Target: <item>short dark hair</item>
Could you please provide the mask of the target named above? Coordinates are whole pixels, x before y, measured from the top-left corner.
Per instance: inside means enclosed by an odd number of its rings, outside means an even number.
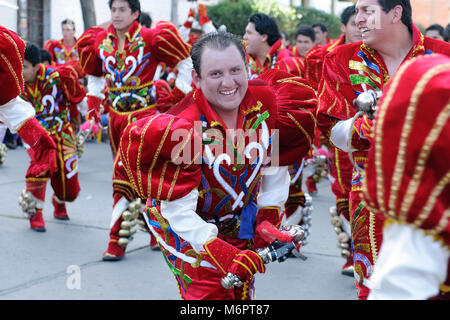
[[[255,24],[255,29],[258,33],[262,35],[266,34],[268,36],[267,41],[268,45],[271,46],[275,43],[281,38],[281,34],[277,23],[274,18],[263,13],[256,13],[249,18],[248,22]]]
[[[75,31],[76,27],[75,29],[75,22],[73,20],[69,19],[66,19],[61,22],[61,26],[65,25],[68,24],[66,25],[71,25]]]
[[[297,30],[295,36],[297,39],[298,35],[302,35],[308,37],[313,41],[311,42],[315,42],[316,39],[314,30],[313,28],[306,25],[300,25]]]
[[[52,63],[52,59],[51,55],[47,50],[43,49],[40,50],[41,56],[41,60],[40,62],[42,63],[46,61],[50,64]]]
[[[139,12],[140,15],[141,13],[141,7],[140,0],[122,0],[128,2],[130,8],[132,13]],[[117,1],[115,0],[109,0],[109,7],[111,10],[114,1]],[[139,20],[139,16],[138,19],[136,20]]]
[[[434,24],[430,25],[427,29],[426,27],[425,33],[426,32],[433,30],[438,31],[438,32],[440,36],[444,37],[445,30],[444,27],[439,24]]]
[[[313,29],[317,27],[320,27],[321,31],[324,32],[328,32],[328,28],[327,27],[324,23],[319,22],[312,25],[312,27]]]
[[[444,31],[444,40],[448,42],[450,38],[450,22],[446,27]]]
[[[353,15],[356,15],[356,7],[355,5],[351,5],[351,6],[346,7],[343,11],[341,15],[341,23],[346,26]]]
[[[204,35],[197,40],[194,44],[191,50],[191,57],[194,69],[200,78],[201,74],[201,70],[200,68],[201,62],[201,58],[205,48],[207,47],[211,49],[218,49],[220,50],[225,49],[232,45],[236,47],[240,53],[245,64],[247,64],[246,51],[241,38],[233,34],[226,32],[213,32]]]
[[[24,54],[24,59],[31,63],[33,67],[37,65],[37,64],[41,63],[41,49],[35,44],[27,41]]]
[[[152,20],[151,15],[145,12],[141,12],[139,20],[140,24],[146,27],[150,28],[152,24]]]
[[[411,33],[412,31],[412,7],[410,1],[411,0],[378,0],[379,5],[383,8],[383,11],[387,13],[388,12],[394,8],[395,6],[400,5],[403,9],[402,17],[401,19],[404,25],[406,25],[409,29]]]

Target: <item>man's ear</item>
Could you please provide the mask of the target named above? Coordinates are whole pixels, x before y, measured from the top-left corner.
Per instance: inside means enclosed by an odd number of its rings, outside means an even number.
[[[196,88],[200,89],[200,77],[195,70],[196,69],[192,69],[192,82],[193,80],[195,87],[196,85]]]
[[[393,18],[393,22],[394,24],[400,21],[402,21],[401,20],[403,13],[403,7],[399,5],[398,5],[393,8],[393,14],[394,14]]]
[[[346,26],[345,25],[341,23],[340,25],[340,29],[342,33],[345,33],[346,29]]]
[[[267,42],[268,38],[268,35],[267,34],[263,34],[262,36],[261,34],[261,38],[262,42]]]

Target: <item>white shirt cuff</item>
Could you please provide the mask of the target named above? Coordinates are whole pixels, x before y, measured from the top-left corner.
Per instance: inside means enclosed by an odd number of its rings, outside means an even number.
[[[33,107],[30,103],[25,101],[19,97],[16,97],[4,105],[0,105],[0,120],[9,128],[12,133],[16,133],[24,121],[30,118],[35,116],[35,111]]]
[[[424,300],[437,295],[441,284],[445,281],[447,274],[448,261],[450,254],[448,249],[444,247],[431,236],[427,235],[421,229],[415,229],[411,226],[395,224],[386,227],[383,233],[383,243],[376,263],[374,268],[374,272],[369,281],[368,285],[371,290],[368,299],[373,300],[388,300],[397,299],[406,300],[410,299],[419,300]]]

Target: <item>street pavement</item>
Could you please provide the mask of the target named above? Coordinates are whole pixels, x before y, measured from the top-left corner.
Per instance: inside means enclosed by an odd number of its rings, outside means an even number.
[[[0,300],[181,300],[175,281],[160,252],[151,250],[149,246],[149,234],[138,231],[128,248],[125,259],[118,262],[102,262],[101,257],[107,247],[112,204],[112,159],[108,143],[89,142],[79,165],[80,195],[74,203],[67,204],[70,221],[61,222],[54,219],[51,201],[52,189],[48,183],[44,210],[47,232],[39,233],[30,230],[28,221],[24,218],[18,203],[18,198],[25,184],[24,178],[29,159],[23,147],[9,151],[5,162],[0,169]],[[314,208],[310,241],[303,249],[303,254],[309,258],[305,261],[293,257],[282,263],[275,262],[269,265],[264,275],[257,274],[255,300],[357,300],[353,277],[341,276],[340,269],[344,262],[337,247],[337,238],[331,224],[328,208],[335,203],[327,179],[319,184],[319,194],[312,199]]]

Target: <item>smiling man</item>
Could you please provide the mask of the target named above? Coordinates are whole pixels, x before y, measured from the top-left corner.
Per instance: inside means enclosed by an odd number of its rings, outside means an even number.
[[[192,63],[189,56],[190,46],[183,41],[175,27],[170,23],[161,21],[152,29],[142,27],[139,23],[141,8],[139,0],[109,0],[112,24],[106,30],[96,27],[87,30],[80,38],[77,43],[80,53],[81,66],[88,75],[88,113],[86,118],[95,122],[100,122],[101,104],[104,98],[105,79],[110,107],[109,118],[109,139],[114,158],[113,194],[114,200],[109,245],[102,259],[108,261],[122,260],[127,245],[135,229],[131,225],[135,222],[124,221],[123,213],[129,213],[128,209],[137,208],[132,203],[137,197],[130,185],[122,164],[116,157],[118,145],[125,127],[131,122],[152,114],[159,112],[158,93],[154,80],[157,67],[159,63],[166,63],[169,67],[178,68],[178,75],[173,93],[182,96],[191,91],[191,75]]]
[[[410,0],[359,0],[356,5],[356,25],[361,33],[363,42],[340,46],[327,55],[324,63],[322,80],[319,85],[318,127],[324,135],[328,137],[333,145],[344,151],[348,151],[348,137],[352,129],[352,144],[353,158],[356,164],[352,178],[350,196],[350,221],[352,228],[353,251],[356,285],[359,299],[366,299],[369,292],[367,281],[372,273],[382,241],[382,230],[384,218],[368,211],[361,200],[361,184],[364,177],[364,168],[371,143],[372,135],[371,131],[372,121],[366,116],[358,118],[352,126],[352,118],[358,111],[352,102],[363,92],[370,90],[382,92],[392,76],[396,73],[400,65],[414,57],[435,52],[450,55],[450,46],[444,42],[424,37],[413,23]]]
[[[313,134],[314,122],[309,115],[315,106],[313,90],[304,86],[301,79],[279,70],[269,70],[260,79],[249,81],[245,50],[241,40],[232,34],[219,32],[205,35],[194,44],[191,54],[194,68],[192,75],[196,90],[168,112],[139,120],[126,128],[120,147],[120,155],[132,183],[141,198],[147,199],[147,218],[151,231],[157,238],[170,269],[174,273],[183,299],[249,300],[253,298],[254,274],[266,272],[260,257],[254,250],[266,247],[272,241],[258,231],[262,225],[268,233],[279,234],[280,214],[289,191],[289,174],[285,164],[305,155],[310,147],[308,134],[292,134],[299,128],[286,125],[276,126],[283,121],[277,118],[286,119],[290,104],[302,109],[290,111],[302,125],[306,133]],[[220,281],[228,273],[237,274],[244,285],[230,289],[223,288]],[[278,163],[274,146],[276,128],[279,129],[280,145]],[[295,149],[282,143],[288,137],[299,144]],[[263,170],[268,164],[272,174]]]

